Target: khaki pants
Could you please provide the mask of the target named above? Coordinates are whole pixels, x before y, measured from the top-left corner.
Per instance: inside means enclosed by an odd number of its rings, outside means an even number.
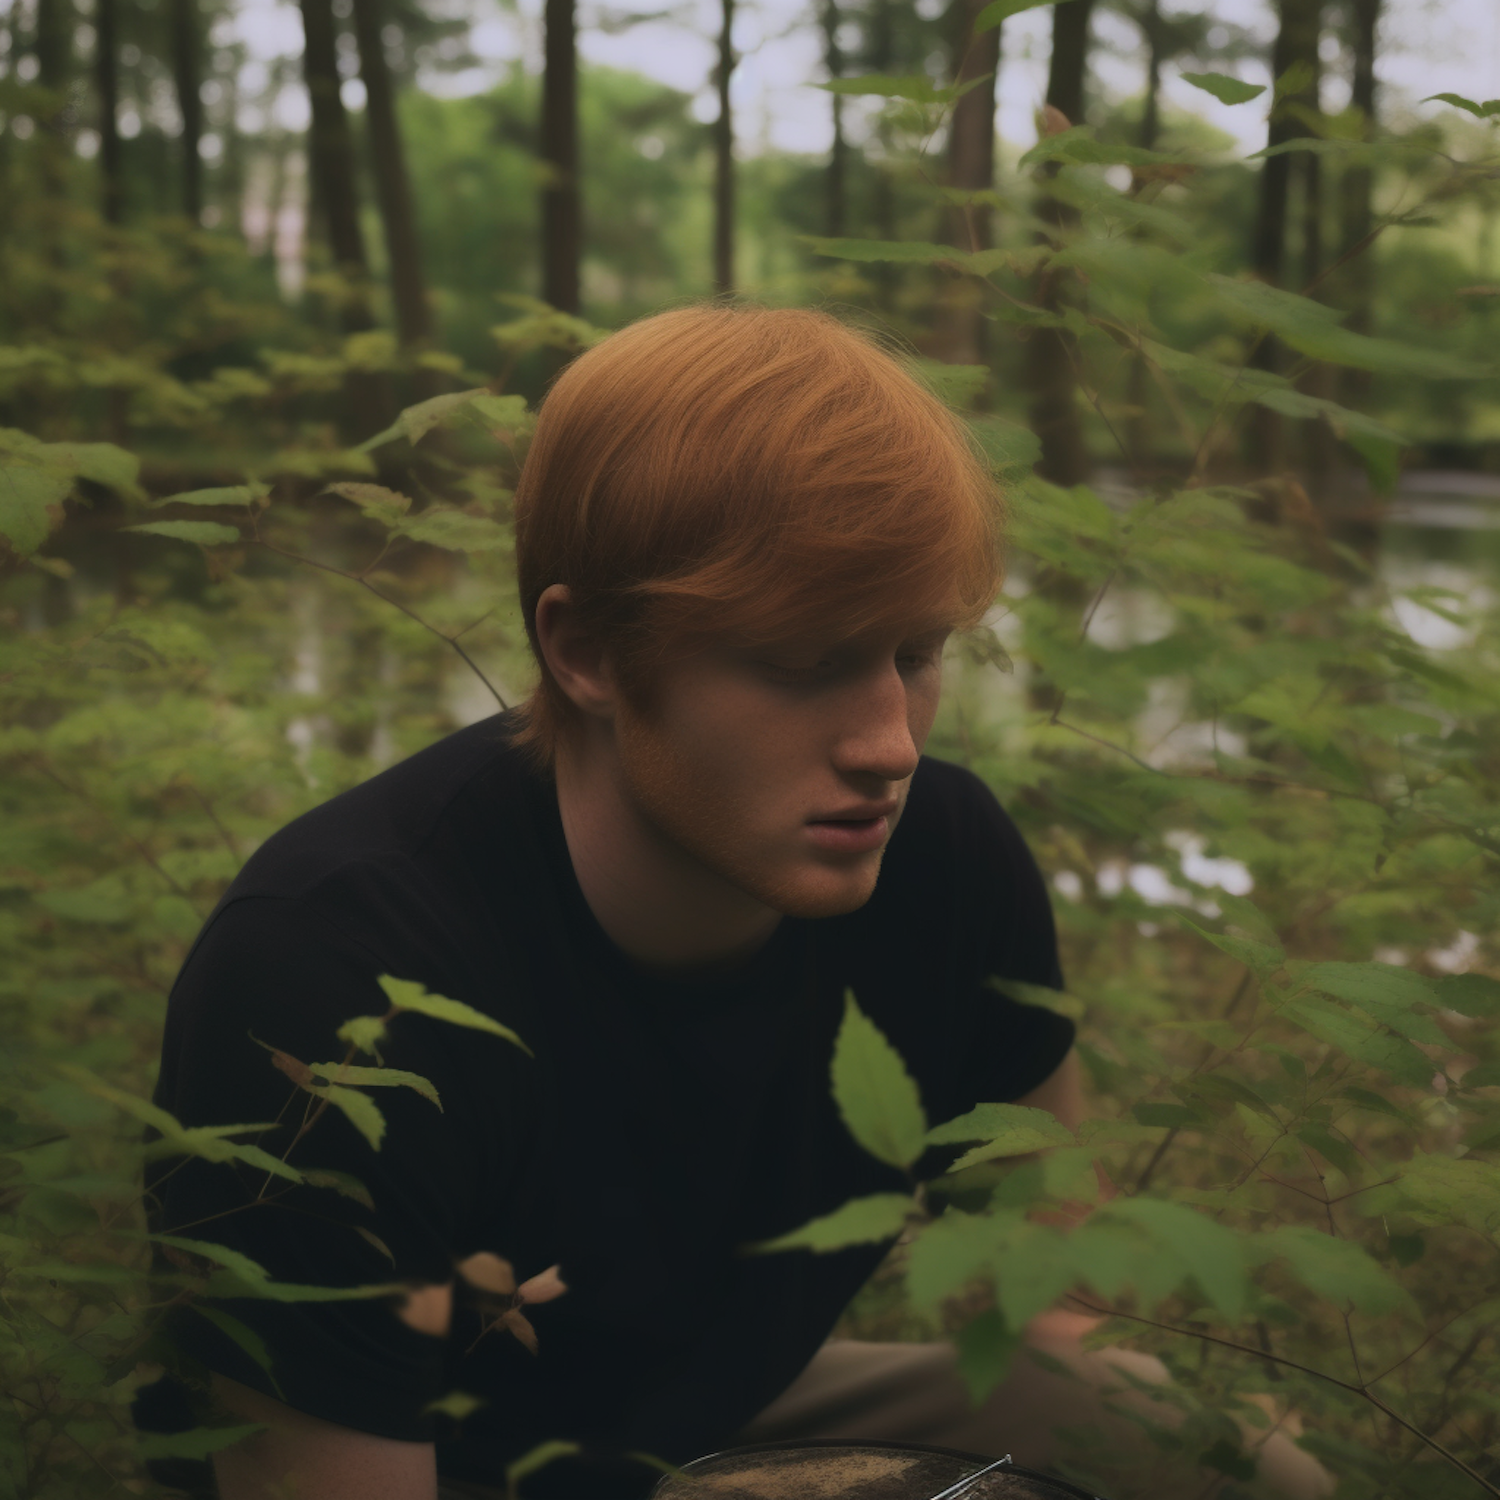
[[[1122,1372],[1153,1385],[1168,1385],[1171,1376],[1155,1356],[1123,1349],[1083,1350],[1078,1338],[1099,1320],[1055,1309],[1034,1319],[1027,1332],[1027,1345],[1066,1368],[1062,1374],[1019,1351],[1005,1380],[975,1409],[956,1369],[953,1347],[947,1342],[911,1344],[830,1339],[794,1383],[726,1446],[813,1438],[872,1439],[946,1446],[996,1458],[1008,1452],[1018,1465],[1045,1470],[1060,1452],[1056,1428],[1083,1428],[1132,1474],[1131,1493],[1159,1500],[1211,1500],[1229,1480],[1180,1453],[1163,1453],[1146,1435],[1139,1418],[1170,1428],[1182,1419],[1178,1407],[1133,1388]],[[1240,1424],[1243,1446],[1258,1461],[1255,1481],[1241,1487],[1266,1500],[1322,1500],[1335,1489],[1334,1477],[1292,1441],[1288,1422],[1274,1423],[1266,1429]],[[439,1500],[488,1500],[504,1491],[444,1483]]]

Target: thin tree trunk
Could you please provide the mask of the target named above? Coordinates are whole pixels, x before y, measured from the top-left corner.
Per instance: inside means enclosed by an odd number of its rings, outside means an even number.
[[[94,82],[98,105],[98,125],[100,134],[99,163],[101,190],[101,210],[106,223],[119,224],[123,216],[123,179],[122,144],[118,129],[118,57],[117,0],[96,0],[94,17],[95,33]]]
[[[54,92],[61,92],[67,87],[72,38],[71,33],[76,17],[71,0],[36,0],[34,27],[33,50],[38,69],[36,81],[39,86]],[[19,6],[11,11],[12,38],[11,57],[15,56],[16,46],[15,27]]]
[[[1353,60],[1351,102],[1364,116],[1366,139],[1372,137],[1376,121],[1376,92],[1375,63],[1381,0],[1352,0],[1352,48]],[[1340,184],[1341,255],[1365,241],[1373,226],[1373,175],[1370,166],[1363,163],[1345,168]],[[1374,288],[1372,256],[1364,250],[1347,263],[1343,278],[1350,314],[1348,326],[1359,332],[1369,332]],[[1367,385],[1367,372],[1345,372],[1357,376]]]
[[[1159,0],[1150,0],[1139,22],[1147,48],[1145,92],[1139,141],[1143,149],[1155,149],[1160,133],[1160,87],[1163,41]],[[1126,401],[1130,412],[1127,427],[1127,444],[1131,458],[1138,471],[1144,470],[1149,461],[1152,438],[1148,409],[1149,391],[1149,374],[1144,356],[1138,355],[1131,360]]]
[[[1285,276],[1293,159],[1289,152],[1266,157],[1262,164],[1258,207],[1251,247],[1251,265],[1256,275],[1274,287],[1281,284]],[[1323,7],[1322,0],[1278,0],[1279,25],[1271,56],[1272,77],[1278,80],[1298,61],[1306,63],[1310,42],[1315,66]],[[1285,424],[1280,414],[1259,406],[1254,408],[1251,429],[1252,462],[1264,473],[1275,474],[1287,467]],[[1298,99],[1305,101],[1304,93],[1274,101],[1268,123],[1267,146],[1272,149],[1303,133],[1304,127],[1285,106]],[[1261,339],[1252,362],[1257,368],[1278,373],[1285,363],[1280,344],[1269,334]]]
[[[833,133],[829,160],[825,178],[825,232],[830,237],[843,236],[845,229],[847,182],[847,144],[843,129],[843,96],[836,93],[830,95]],[[841,18],[837,0],[824,0],[821,15],[824,37],[824,61],[831,82],[843,77],[843,58],[838,36]]]
[[[713,131],[715,162],[714,205],[714,285],[718,295],[731,295],[735,289],[734,241],[735,231],[734,133],[730,102],[730,88],[735,59],[732,42],[734,0],[721,0],[722,11],[716,79],[719,113]]]
[[[195,226],[201,222],[203,203],[203,168],[200,147],[203,130],[203,110],[201,96],[202,43],[200,18],[197,0],[171,0],[170,17],[174,79],[182,125],[180,141],[181,155],[181,204],[184,213]]]
[[[336,55],[335,25],[330,0],[300,0],[305,34],[304,73],[311,109],[309,140],[310,176],[332,257],[340,274],[354,283],[344,305],[342,321],[347,331],[359,331],[373,326],[364,288],[369,269],[359,218],[356,159],[348,117],[342,101]]]
[[[542,189],[542,295],[546,303],[575,316],[580,307],[581,217],[578,153],[576,23],[574,0],[545,0],[545,60],[542,95],[541,156],[546,172]]]
[[[1147,64],[1146,87],[1139,144],[1146,149],[1154,149],[1160,134],[1160,86],[1162,55],[1162,24],[1158,0],[1151,0],[1140,22],[1147,45]]]
[[[360,72],[366,88],[366,116],[372,169],[381,215],[398,337],[403,348],[422,347],[431,337],[431,325],[407,169],[395,106],[394,92],[381,33],[382,19],[379,0],[353,0],[353,18],[360,59]]]
[[[947,175],[949,186],[966,193],[994,188],[996,80],[1000,54],[1000,27],[993,27],[977,36],[972,27],[987,0],[956,0],[950,11],[953,50],[952,79],[959,86],[984,77],[955,102],[950,119]],[[977,364],[985,360],[983,289],[974,278],[946,276],[939,295],[935,340],[937,357],[956,363]],[[946,211],[945,238],[959,249],[972,252],[990,248],[993,230],[991,206],[980,203],[957,204]]]
[[[1042,476],[1060,485],[1073,485],[1087,478],[1089,462],[1076,403],[1075,347],[1072,337],[1061,329],[1036,328],[1027,344],[1026,383],[1032,394],[1030,418],[1042,450],[1037,469]],[[1082,120],[1088,32],[1094,0],[1077,0],[1054,8],[1053,40],[1046,102],[1073,124]],[[1037,207],[1038,216],[1056,229],[1060,241],[1077,216],[1043,188]],[[1057,273],[1049,268],[1042,273],[1036,300],[1053,311],[1062,305]],[[1044,184],[1053,173],[1043,171]]]
[[[872,175],[872,193],[871,216],[877,238],[894,242],[898,237],[894,183],[889,156],[875,165]],[[893,0],[873,0],[870,18],[870,59],[874,73],[890,74],[894,66],[894,33]],[[889,262],[876,262],[874,268],[877,304],[886,311],[893,309],[899,272],[897,266]]]

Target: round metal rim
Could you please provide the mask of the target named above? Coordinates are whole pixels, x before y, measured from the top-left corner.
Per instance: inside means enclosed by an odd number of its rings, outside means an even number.
[[[716,1460],[761,1452],[784,1451],[791,1449],[839,1448],[850,1449],[878,1448],[943,1455],[981,1464],[994,1462],[994,1457],[940,1445],[880,1439],[807,1438],[795,1440],[762,1442],[723,1449],[696,1458],[679,1467],[682,1473],[691,1475],[695,1466],[708,1464]],[[1055,1486],[1076,1500],[1102,1500],[1094,1493],[1058,1476],[1017,1464],[1010,1464],[1005,1471]],[[652,1497],[658,1495],[674,1476],[665,1474],[652,1489]]]

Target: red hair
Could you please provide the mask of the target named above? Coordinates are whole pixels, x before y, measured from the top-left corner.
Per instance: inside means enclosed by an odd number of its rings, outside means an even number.
[[[634,323],[584,353],[565,369],[544,400],[513,502],[520,600],[542,679],[526,705],[519,739],[546,763],[577,712],[548,671],[534,630],[538,597],[551,584],[566,584],[585,625],[609,641],[623,690],[638,691],[672,648],[706,633],[767,642],[836,625],[849,636],[894,623],[936,618],[960,629],[975,626],[999,590],[998,497],[964,424],[891,354],[823,312],[716,304],[669,311]]]

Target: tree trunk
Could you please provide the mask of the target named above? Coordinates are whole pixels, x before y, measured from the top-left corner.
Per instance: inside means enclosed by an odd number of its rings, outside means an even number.
[[[309,160],[311,183],[333,260],[339,273],[353,283],[345,300],[341,320],[347,332],[369,329],[373,322],[365,293],[368,265],[359,218],[356,160],[348,118],[342,101],[336,55],[335,25],[330,0],[300,0],[305,34],[304,73],[311,109]]]
[[[876,237],[893,242],[898,236],[894,181],[888,158],[873,165],[871,215]],[[873,0],[870,16],[870,60],[873,72],[890,75],[894,67],[894,33],[893,0]],[[885,311],[893,310],[899,270],[895,263],[878,262],[873,265],[877,304]]]
[[[1317,47],[1322,25],[1323,0],[1278,0],[1279,24],[1271,60],[1273,78],[1279,80],[1299,62],[1312,70],[1302,88],[1273,101],[1268,126],[1267,147],[1276,147],[1307,131],[1286,105],[1308,102],[1308,81],[1316,89]],[[1251,250],[1251,267],[1261,279],[1274,286],[1282,285],[1286,268],[1290,193],[1293,169],[1293,154],[1284,153],[1263,159],[1259,199]],[[1285,469],[1287,460],[1284,418],[1277,412],[1256,406],[1251,425],[1252,463],[1264,473],[1275,474]],[[1252,360],[1254,367],[1279,373],[1285,362],[1279,343],[1268,334],[1262,338]]]
[[[117,0],[96,0],[94,17],[95,33],[94,83],[97,98],[100,145],[98,154],[101,188],[101,210],[106,223],[119,224],[123,216],[123,181],[122,144],[118,129],[118,57]]]
[[[542,189],[542,299],[565,313],[577,315],[580,307],[581,215],[578,153],[576,23],[574,0],[545,0],[545,62],[543,79],[540,153],[546,173]]]
[[[834,93],[831,98],[833,136],[825,179],[825,232],[830,237],[841,237],[845,231],[847,180],[847,143],[844,136],[842,95]],[[821,13],[824,41],[825,65],[831,82],[843,77],[843,57],[838,38],[838,31],[841,19],[837,0],[824,0]]]
[[[59,93],[67,88],[70,58],[72,54],[72,28],[76,19],[72,0],[36,0],[34,27],[33,50],[38,69],[36,83],[42,88]],[[18,5],[11,12],[12,39],[11,56],[15,55],[18,38],[15,34],[19,9]]]
[[[714,286],[718,295],[731,295],[735,289],[734,244],[735,232],[734,134],[730,102],[730,88],[735,61],[732,40],[734,0],[721,0],[721,23],[716,78],[719,112],[713,131],[715,162],[714,200]]]
[[[976,37],[972,26],[987,0],[955,0],[949,12],[953,47],[951,75],[956,86],[984,77],[955,102],[950,116],[947,179],[950,187],[967,193],[994,188],[996,77],[1000,53],[1000,27],[994,27]],[[975,277],[943,275],[938,300],[934,353],[952,363],[977,364],[985,361],[984,289]],[[944,230],[947,241],[963,251],[980,251],[992,244],[992,211],[988,204],[956,204],[946,211]]]
[[[1154,149],[1160,134],[1160,84],[1162,57],[1162,25],[1159,0],[1151,0],[1141,19],[1141,26],[1147,46],[1147,64],[1146,87],[1139,143],[1146,149]]]
[[[1075,351],[1072,336],[1060,329],[1036,328],[1026,346],[1026,383],[1032,394],[1030,419],[1043,451],[1037,467],[1042,477],[1061,485],[1074,485],[1086,479],[1090,467],[1076,404]],[[1074,124],[1082,120],[1088,32],[1094,0],[1075,0],[1054,8],[1052,49],[1046,103]],[[1077,216],[1043,188],[1037,206],[1038,215],[1058,232],[1051,238],[1060,241]],[[1036,298],[1041,305],[1056,311],[1062,304],[1058,274],[1048,267],[1041,275]],[[1043,170],[1044,184],[1055,172]]]
[[[394,92],[382,37],[382,18],[379,0],[353,0],[353,18],[360,59],[360,72],[366,88],[366,117],[372,169],[382,221],[398,337],[404,349],[423,346],[430,338],[431,326],[408,175],[395,107]]]
[[[1363,113],[1366,139],[1372,137],[1376,120],[1376,92],[1375,63],[1381,0],[1352,0],[1352,47],[1353,59],[1351,104]],[[1345,168],[1340,184],[1341,254],[1350,252],[1367,238],[1373,227],[1373,173],[1366,163]],[[1345,266],[1342,278],[1350,312],[1348,327],[1360,332],[1369,332],[1373,294],[1373,260],[1367,248],[1353,257]],[[1368,384],[1366,372],[1344,372],[1350,376],[1358,375]]]
[[[203,110],[201,96],[202,43],[200,18],[197,0],[171,0],[170,18],[174,80],[182,122],[181,137],[181,201],[183,212],[196,227],[201,221],[203,202],[203,168],[200,146],[203,130]]]

